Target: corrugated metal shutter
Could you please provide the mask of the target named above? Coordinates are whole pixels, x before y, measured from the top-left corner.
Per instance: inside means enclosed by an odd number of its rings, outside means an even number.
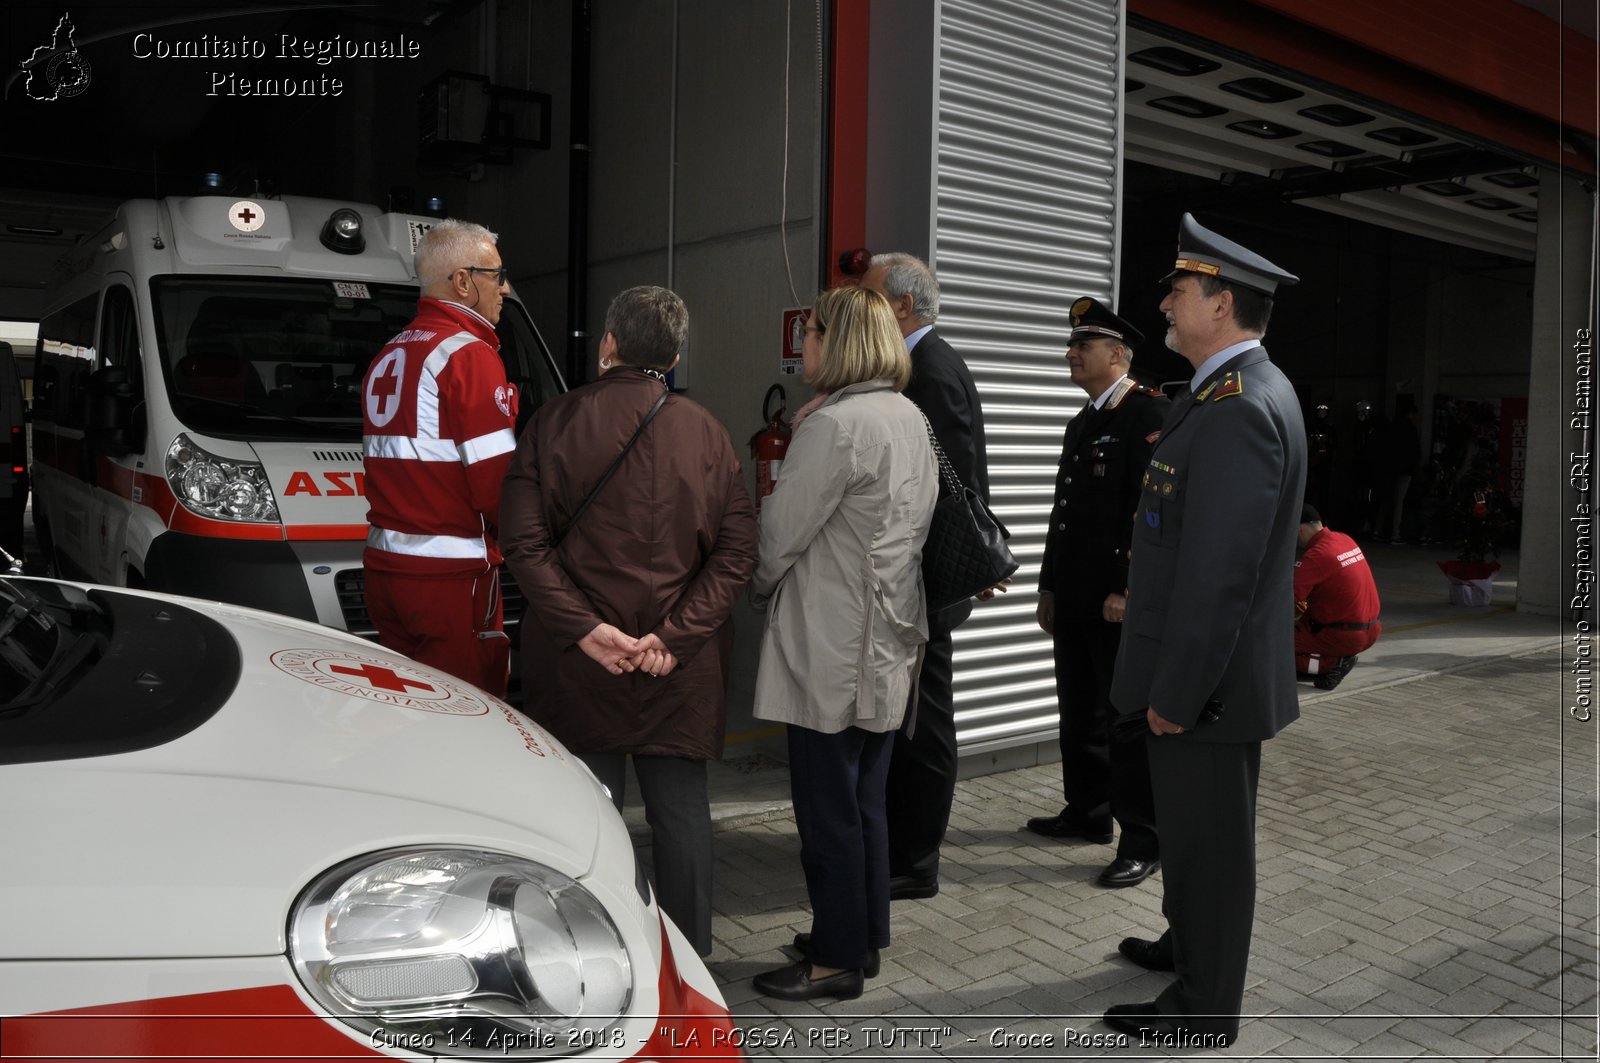
[[[955,632],[955,692],[959,739],[964,753],[1054,738],[1058,722],[1051,645],[1035,624],[1037,578],[1064,425],[1085,399],[1068,379],[1063,358],[1070,300],[1085,293],[1110,303],[1117,286],[1124,12],[1120,0],[942,0],[938,22],[938,100],[933,261],[942,289],[939,327],[970,365],[985,409],[992,502],[1013,535],[1011,545],[1022,564],[1012,591],[981,607]]]

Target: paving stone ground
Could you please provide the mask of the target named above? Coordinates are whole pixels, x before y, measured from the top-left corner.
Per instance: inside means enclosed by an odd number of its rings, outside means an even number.
[[[1110,847],[1049,842],[1018,832],[1026,817],[1059,811],[1060,765],[1037,766],[965,780],[958,787],[938,897],[893,904],[893,942],[863,997],[850,1002],[789,1004],[764,998],[751,987],[752,975],[789,960],[781,948],[810,923],[793,820],[784,813],[725,825],[717,832],[716,946],[710,962],[755,1056],[801,1059],[827,1057],[1037,1059],[1087,1058],[1424,1059],[1595,1059],[1597,1003],[1596,725],[1569,716],[1560,654],[1547,652],[1489,660],[1446,674],[1316,700],[1297,723],[1264,747],[1258,818],[1259,878],[1256,925],[1241,1037],[1227,1051],[1144,1047],[1121,1040],[1098,1020],[1107,1005],[1153,999],[1169,977],[1140,970],[1116,955],[1117,941],[1131,933],[1154,937],[1162,928],[1159,875],[1137,889],[1105,890],[1092,881],[1111,856]]]

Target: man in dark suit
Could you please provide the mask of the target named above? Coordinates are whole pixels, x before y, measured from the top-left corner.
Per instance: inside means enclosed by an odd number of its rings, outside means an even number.
[[[1164,871],[1163,911],[1170,926],[1159,942],[1127,938],[1120,951],[1143,967],[1176,971],[1176,980],[1152,1002],[1115,1005],[1104,1016],[1108,1025],[1164,1047],[1222,1047],[1237,1036],[1251,938],[1255,890],[1255,805],[1262,743],[1298,717],[1293,654],[1293,567],[1307,462],[1305,428],[1294,388],[1261,347],[1277,286],[1298,280],[1255,253],[1204,228],[1186,213],[1181,224],[1177,262],[1161,307],[1168,323],[1167,344],[1196,367],[1190,386],[1178,394],[1147,467],[1136,517],[1127,615],[1112,688],[1112,700],[1123,717],[1144,718]]]
[[[1091,297],[1073,302],[1067,356],[1072,381],[1092,399],[1066,427],[1039,583],[1038,623],[1053,636],[1065,804],[1058,816],[1029,818],[1025,829],[1046,837],[1110,843],[1113,817],[1122,829],[1116,859],[1099,875],[1100,884],[1110,887],[1136,886],[1159,868],[1159,851],[1143,735],[1113,738],[1110,688],[1125,611],[1129,552],[1142,478],[1170,403],[1160,392],[1141,387],[1128,375],[1133,346],[1144,339],[1136,328]]]
[[[891,899],[929,898],[938,892],[939,851],[947,828],[956,782],[957,761],[953,695],[952,631],[972,613],[970,601],[929,615],[929,637],[918,682],[919,698],[916,710],[894,742],[887,785]],[[931,269],[916,257],[898,252],[875,255],[861,283],[888,298],[911,354],[914,375],[903,393],[921,408],[960,480],[987,499],[989,492],[982,409],[970,372],[962,359],[933,328],[939,309],[939,288]]]

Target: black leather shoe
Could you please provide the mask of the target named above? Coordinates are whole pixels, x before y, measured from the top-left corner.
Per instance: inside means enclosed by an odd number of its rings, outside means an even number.
[[[753,980],[754,987],[764,995],[785,1000],[806,1000],[828,997],[851,999],[861,996],[863,991],[863,972],[858,969],[847,970],[817,979],[812,978],[810,961],[802,960],[794,964],[759,974]]]
[[[1184,1025],[1180,1016],[1162,1014],[1154,1001],[1145,1003],[1113,1005],[1104,1013],[1103,1020],[1112,1029],[1138,1037],[1140,1046],[1172,1048],[1225,1048],[1231,1044],[1236,1035],[1222,1032],[1203,1032]]]
[[[1123,888],[1138,885],[1159,869],[1160,861],[1147,861],[1120,857],[1102,871],[1098,879],[1100,885],[1111,888]]]
[[[1169,949],[1163,947],[1161,941],[1129,937],[1120,942],[1118,948],[1119,953],[1141,967],[1153,971],[1171,972],[1176,969]]]
[[[1075,838],[1097,844],[1109,844],[1114,836],[1111,831],[1091,826],[1080,820],[1070,820],[1058,815],[1050,817],[1038,817],[1030,818],[1025,825],[1026,830],[1039,835],[1055,839],[1068,839]]]
[[[1355,655],[1342,657],[1336,666],[1328,672],[1317,675],[1313,679],[1313,684],[1316,688],[1330,691],[1336,688],[1355,666],[1357,659]]]
[[[810,961],[814,958],[811,947],[812,939],[812,934],[803,932],[796,934],[792,944],[793,949],[803,960]],[[868,959],[862,970],[864,978],[876,978],[880,972],[880,955],[878,949],[872,947],[869,951]]]
[[[891,900],[916,899],[931,898],[939,893],[939,884],[936,877],[907,876],[891,876],[889,883],[889,895]]]

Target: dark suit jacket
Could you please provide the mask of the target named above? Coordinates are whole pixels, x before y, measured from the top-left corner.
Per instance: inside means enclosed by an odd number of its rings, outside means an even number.
[[[1266,349],[1256,346],[1227,361],[1190,398],[1179,394],[1150,459],[1135,522],[1128,608],[1111,697],[1121,715],[1142,714],[1148,706],[1187,731],[1161,741],[1253,742],[1268,738],[1298,717],[1293,657],[1293,565],[1306,473],[1306,437],[1298,400],[1288,379],[1268,360]],[[1214,696],[1224,707],[1219,721],[1195,729],[1203,705]]]
[[[1038,589],[1054,594],[1058,620],[1100,619],[1105,598],[1127,588],[1128,556],[1133,533],[1133,515],[1140,499],[1141,479],[1171,402],[1158,392],[1136,387],[1099,410],[1088,404],[1067,424],[1057,478],[1055,505],[1051,513]]]
[[[961,356],[933,328],[921,338],[911,352],[913,375],[903,394],[917,405],[927,417],[942,448],[963,484],[974,488],[987,501],[989,494],[985,438],[981,405],[971,374]],[[953,628],[971,613],[969,601],[950,606],[929,619]]]

